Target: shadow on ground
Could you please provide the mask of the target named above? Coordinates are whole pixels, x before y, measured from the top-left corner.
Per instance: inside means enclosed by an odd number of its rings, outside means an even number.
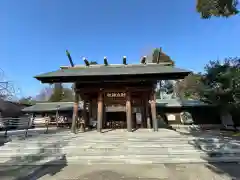
[[[67,145],[68,144],[64,141],[59,141],[46,146],[41,146],[41,144],[38,144],[40,148],[39,149],[37,153],[28,155],[13,157],[9,160],[3,164],[0,164],[0,179],[24,180],[33,179],[37,179],[47,174],[52,175],[54,175],[67,165],[66,156],[62,152],[61,148]],[[57,164],[59,165],[54,166],[52,165]]]
[[[60,159],[56,160],[53,160],[48,163],[46,163],[40,166],[37,166],[33,167],[34,169],[35,170],[28,175],[17,178],[14,180],[29,180],[38,179],[46,175],[48,175],[53,176],[59,172],[66,166],[67,166],[67,162],[66,157],[65,155],[62,155]]]
[[[7,137],[0,137],[0,146],[2,146],[6,143],[11,141],[11,138]]]
[[[84,180],[82,179],[89,180],[139,180],[139,177],[131,177],[124,175],[126,174],[121,174],[117,172],[106,170],[102,170],[104,171],[100,171],[92,172],[88,174],[86,174],[82,176],[78,177],[78,180]],[[143,180],[161,180],[158,178],[140,178]]]
[[[200,130],[190,129],[189,132],[178,132],[183,135],[195,137],[195,139],[188,142],[196,148],[206,153],[208,157],[204,157],[202,158],[208,162],[205,166],[206,167],[213,172],[218,174],[221,175],[227,175],[231,177],[233,179],[240,179],[240,163],[236,162],[212,162],[209,158],[216,157],[221,157],[226,156],[232,159],[234,159],[231,157],[240,157],[240,138],[239,136],[235,136],[233,135],[237,132],[230,131],[208,130]],[[233,152],[234,149],[237,152]]]

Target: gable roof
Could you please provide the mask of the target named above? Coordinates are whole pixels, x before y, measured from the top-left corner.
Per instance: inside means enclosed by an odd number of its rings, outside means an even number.
[[[55,71],[42,74],[35,76],[35,78],[43,82],[49,82],[54,79],[63,78],[60,80],[67,81],[66,78],[75,77],[82,78],[93,77],[104,78],[109,77],[130,76],[135,77],[138,75],[143,75],[140,77],[143,77],[151,75],[155,76],[157,79],[157,75],[178,75],[182,77],[188,76],[187,75],[191,72],[186,70],[170,66],[165,66],[162,64],[150,63],[152,64],[138,64],[130,65],[132,64],[126,65],[107,65],[109,66],[101,65],[94,65],[87,67],[88,66],[83,66],[71,68],[64,68],[60,70]]]

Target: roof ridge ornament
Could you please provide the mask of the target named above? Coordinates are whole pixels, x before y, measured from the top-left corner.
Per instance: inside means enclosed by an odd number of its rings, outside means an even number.
[[[123,56],[123,64],[126,65],[127,65],[127,63],[126,56]]]
[[[86,66],[89,67],[90,65],[90,64],[86,58],[84,57],[83,56],[83,60]]]
[[[146,56],[143,56],[141,62],[141,64],[146,64]]]
[[[104,56],[104,65],[107,66],[108,66],[108,63],[107,58],[108,57]]]
[[[66,54],[68,58],[72,68],[73,66],[74,68],[74,62],[73,64],[72,58],[69,51],[67,50],[66,49]]]

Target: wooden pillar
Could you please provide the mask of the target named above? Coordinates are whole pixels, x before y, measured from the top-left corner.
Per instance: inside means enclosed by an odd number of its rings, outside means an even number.
[[[78,116],[79,99],[79,94],[75,91],[74,103],[73,112],[72,122],[71,131],[72,133],[76,133],[76,128]]]
[[[89,125],[92,126],[92,124],[93,118],[92,120],[93,116],[92,113],[93,115],[92,110],[92,101],[90,98],[88,106],[89,117],[88,115],[89,121]]]
[[[83,131],[85,131],[85,128],[88,127],[89,123],[87,116],[86,105],[86,99],[84,99],[83,102],[83,109],[82,114],[83,112],[82,116],[83,115],[84,124]]]
[[[107,114],[106,109],[106,105],[103,105],[103,124],[102,122],[103,126],[102,128],[104,128],[102,129],[106,128],[107,121],[106,123],[107,120],[106,117],[107,119],[107,115],[106,112]]]
[[[147,128],[150,129],[151,129],[151,122],[149,110],[149,102],[147,99],[146,102],[145,109],[146,107],[145,111],[146,109],[146,118]]]
[[[146,114],[145,105],[144,96],[142,96],[141,105],[141,122],[142,120],[141,124],[141,128],[146,128],[147,127],[146,118]]]
[[[127,126],[127,130],[128,132],[132,132],[132,107],[131,100],[131,96],[130,92],[127,92],[126,97],[126,112]]]
[[[150,100],[151,108],[152,122],[154,131],[158,131],[158,123],[156,115],[156,96],[154,91],[152,92],[150,97],[152,98]]]
[[[97,118],[97,131],[100,132],[101,132],[102,128],[103,118],[103,93],[101,90],[98,95],[98,109],[97,113],[98,111]]]
[[[145,128],[151,129],[151,122],[149,110],[149,92],[148,90],[145,94],[145,97],[143,98],[144,104],[145,115],[145,119],[144,124]]]

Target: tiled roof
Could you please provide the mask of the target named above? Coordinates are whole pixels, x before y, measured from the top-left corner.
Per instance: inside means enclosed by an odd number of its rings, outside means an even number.
[[[32,106],[24,108],[22,111],[27,112],[45,112],[56,111],[57,109],[60,111],[68,110],[72,111],[73,109],[73,102],[47,102],[43,103],[38,103]],[[157,107],[183,107],[202,106],[207,106],[210,105],[203,102],[194,100],[187,100],[169,99],[158,99],[156,100],[157,104]],[[125,111],[125,107],[123,106],[107,106],[106,111],[109,112]],[[81,102],[79,102],[79,110],[83,108],[83,103]]]
[[[77,77],[97,76],[111,76],[118,75],[116,76],[123,75],[131,75],[162,74],[166,74],[179,73],[179,74],[183,73],[187,74],[191,72],[189,71],[173,67],[171,66],[165,66],[162,64],[150,63],[152,64],[148,64],[120,65],[110,65],[106,66],[102,65],[90,65],[89,67],[85,66],[76,67],[72,68],[68,68],[42,74],[34,77],[38,79],[54,77],[72,77],[79,76]]]
[[[19,116],[21,113],[21,109],[25,106],[23,106],[20,104],[14,102],[8,101],[7,101],[0,99],[0,111],[2,116],[6,117],[10,117]]]
[[[197,106],[195,107],[200,106],[208,106],[210,105],[201,101],[195,100],[191,100],[183,99],[185,100],[177,99],[158,99],[156,100],[157,102],[157,106],[160,107],[190,107]]]
[[[36,103],[35,105],[28,107],[25,108],[21,111],[28,112],[47,112],[59,110],[60,111],[69,110],[73,110],[73,104],[75,103],[71,102],[46,102],[44,103]],[[80,102],[79,105],[79,109],[82,109],[82,102]]]

